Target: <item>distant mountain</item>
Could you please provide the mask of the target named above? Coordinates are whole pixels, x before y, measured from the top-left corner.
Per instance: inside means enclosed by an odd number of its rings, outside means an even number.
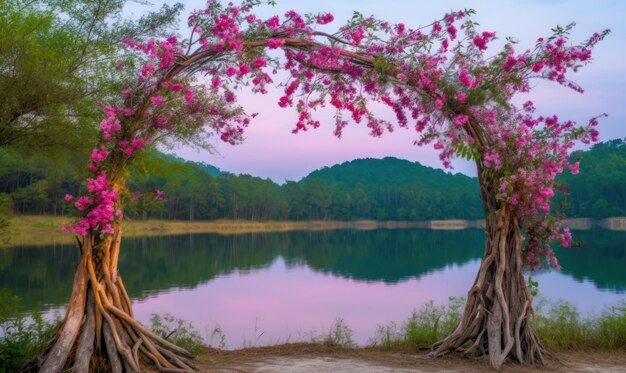
[[[326,201],[325,210],[329,210],[333,218],[353,219],[358,218],[386,220],[419,220],[452,218],[465,219],[474,219],[481,218],[483,214],[480,199],[477,179],[461,174],[451,174],[439,169],[424,166],[419,163],[391,157],[380,159],[365,158],[351,161],[314,171],[298,182],[301,188],[315,189],[333,196],[332,201]]]
[[[371,186],[410,185],[420,188],[449,188],[474,189],[478,191],[477,179],[458,173],[452,174],[439,169],[428,167],[416,162],[390,157],[386,157],[382,159],[370,158],[357,159],[328,167],[324,167],[312,172],[299,182],[307,182],[313,180],[319,180],[334,183],[348,187],[356,185]]]
[[[220,169],[212,165],[208,164],[204,162],[198,162],[186,160],[182,158],[171,154],[163,153],[156,151],[152,152],[154,156],[163,160],[169,163],[177,163],[188,164],[192,165],[201,169],[207,173],[212,176],[219,176],[221,172]]]

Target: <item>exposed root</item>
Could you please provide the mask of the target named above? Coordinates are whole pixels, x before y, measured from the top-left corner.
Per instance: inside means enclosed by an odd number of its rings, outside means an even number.
[[[527,290],[522,272],[521,235],[517,220],[507,218],[505,211],[500,211],[497,221],[491,220],[487,225],[485,254],[474,284],[468,293],[467,302],[460,322],[450,335],[433,345],[430,356],[437,357],[452,352],[462,352],[469,356],[488,358],[490,365],[498,370],[509,357],[523,364],[536,365],[545,365],[544,355],[545,351],[538,338],[530,327],[529,320],[532,315],[531,297]]]
[[[76,372],[88,372],[92,370],[97,361],[108,363],[108,369],[113,372],[140,372],[142,365],[151,363],[158,370],[164,372],[192,372],[198,369],[191,361],[192,354],[155,334],[134,319],[131,302],[121,278],[117,273],[117,253],[119,249],[119,234],[95,244],[98,240],[89,236],[79,242],[82,254],[82,259],[76,270],[72,295],[66,316],[50,347],[43,355],[32,360],[23,369],[27,371],[59,372],[70,367]]]

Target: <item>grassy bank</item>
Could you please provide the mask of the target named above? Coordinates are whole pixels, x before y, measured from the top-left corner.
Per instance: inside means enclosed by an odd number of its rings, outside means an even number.
[[[442,230],[455,230],[482,227],[482,221],[448,220],[415,222],[409,221],[383,221],[367,220],[345,221],[320,220],[312,221],[260,221],[238,220],[187,221],[167,220],[125,220],[123,224],[124,237],[129,237],[199,233],[235,234],[248,233],[273,232],[300,230],[318,230],[349,229],[366,230],[381,229],[424,228]],[[19,215],[10,219],[8,230],[3,230],[0,239],[0,246],[7,246],[68,244],[73,242],[73,235],[61,233],[61,227],[71,222],[71,218],[40,215]]]
[[[318,226],[323,222],[258,221],[232,220],[194,221],[148,220],[124,221],[124,237],[163,235],[170,235],[194,233],[209,233],[232,234],[256,232],[271,232],[307,229]],[[65,217],[43,216],[15,216],[11,220],[5,235],[8,241],[3,245],[7,246],[28,245],[43,245],[73,243],[73,235],[61,232],[61,227],[71,222],[71,219]]]

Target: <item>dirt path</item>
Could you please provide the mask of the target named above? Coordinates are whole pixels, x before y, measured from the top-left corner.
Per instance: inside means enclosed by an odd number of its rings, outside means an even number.
[[[293,345],[255,348],[233,351],[209,351],[200,358],[200,367],[203,372],[290,373],[321,373],[325,372],[334,373],[354,372],[365,373],[392,372],[406,373],[410,372],[419,373],[442,372],[475,373],[487,371],[489,367],[484,360],[473,360],[457,356],[450,356],[438,359],[430,359],[422,352],[408,353],[368,350],[349,350],[329,346],[297,344]],[[549,359],[547,368],[533,368],[525,367],[509,362],[504,366],[501,372],[587,372],[626,373],[626,352],[605,353],[601,352],[562,352]]]

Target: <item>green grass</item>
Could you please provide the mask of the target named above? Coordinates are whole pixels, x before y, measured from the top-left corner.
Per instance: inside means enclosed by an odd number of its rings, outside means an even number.
[[[203,351],[205,347],[203,338],[200,335],[191,322],[176,318],[170,314],[166,314],[162,316],[156,314],[152,314],[150,319],[151,325],[150,329],[156,334],[165,339],[183,348],[192,353],[197,354]]]
[[[578,310],[573,304],[561,300],[557,301],[550,301],[539,299],[535,306],[535,316],[530,323],[544,346],[549,350],[557,351],[562,350],[589,350],[626,351],[626,301],[621,302],[614,306],[608,307],[598,315],[581,316]],[[427,348],[450,333],[459,321],[464,303],[464,298],[450,298],[448,305],[438,307],[431,301],[418,310],[414,310],[410,317],[400,325],[392,322],[386,325],[378,326],[376,336],[369,341],[371,346],[386,349],[414,349]]]
[[[607,308],[598,316],[591,315],[586,317],[582,317],[575,306],[570,303],[564,301],[548,302],[541,299],[536,306],[536,315],[532,321],[532,325],[544,346],[550,350],[619,350],[626,351],[626,301],[622,301],[617,305]]]
[[[435,306],[433,301],[428,302],[418,310],[414,310],[409,318],[399,325],[394,322],[384,325],[378,325],[375,337],[371,339],[369,344],[374,347],[380,347],[384,349],[413,349],[426,348],[441,339],[452,331],[457,324],[460,318],[464,303],[464,298],[459,298],[451,297],[447,306]]]
[[[598,351],[626,351],[626,301],[622,301],[616,305],[606,309],[598,315],[581,316],[576,307],[570,303],[563,301],[549,301],[541,299],[535,302],[535,315],[532,321],[532,326],[547,349],[553,351],[577,350]],[[7,289],[0,289],[0,369],[0,373],[14,371],[32,357],[42,352],[60,322],[60,317],[51,321],[44,320],[40,314],[23,315],[19,313],[21,309],[19,298],[13,295]],[[464,298],[450,298],[447,306],[437,306],[431,301],[416,310],[403,322],[399,324],[393,322],[386,325],[379,325],[375,337],[370,340],[369,348],[402,351],[412,351],[429,347],[452,331],[459,321],[464,305]],[[151,319],[151,328],[153,332],[194,353],[198,354],[204,351],[207,343],[191,323],[168,314],[161,316],[154,314]],[[343,318],[337,318],[327,332],[316,338],[311,338],[311,343],[348,348],[358,348],[353,339],[353,332]],[[220,327],[216,326],[210,336],[209,346],[223,349],[225,345],[225,336]]]
[[[336,318],[332,325],[327,333],[322,335],[321,338],[314,338],[313,341],[315,343],[321,343],[332,346],[338,346],[346,348],[353,348],[357,346],[353,339],[353,331],[347,324],[343,318]]]
[[[48,342],[54,334],[57,326],[60,322],[60,315],[53,320],[45,320],[40,313],[28,314],[21,314],[22,308],[19,298],[6,289],[0,289],[0,336],[0,373],[16,371],[31,358],[43,352]]]

